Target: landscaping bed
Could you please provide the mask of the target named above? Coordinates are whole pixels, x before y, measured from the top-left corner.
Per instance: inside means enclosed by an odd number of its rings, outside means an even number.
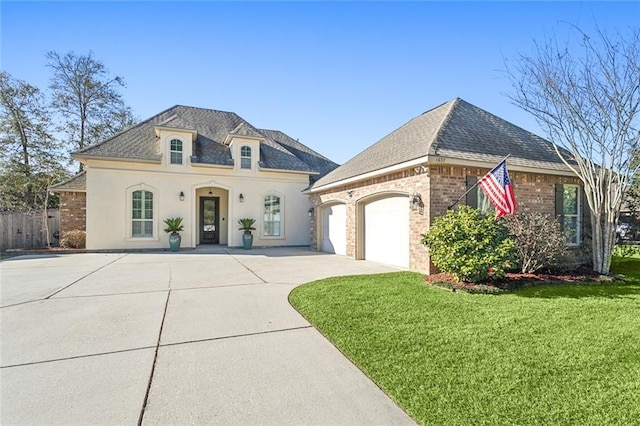
[[[616,280],[616,276],[610,275],[601,275],[587,267],[582,267],[575,271],[554,273],[550,272],[528,273],[507,272],[504,276],[498,279],[480,283],[475,283],[458,281],[450,274],[442,273],[427,275],[425,278],[425,282],[430,285],[454,291],[463,291],[471,293],[498,293],[517,289],[523,287],[545,285],[555,285],[585,283],[601,283],[610,282]]]

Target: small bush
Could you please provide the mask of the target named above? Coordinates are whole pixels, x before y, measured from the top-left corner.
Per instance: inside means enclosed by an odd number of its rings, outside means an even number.
[[[464,205],[456,211],[450,211],[445,215],[436,219],[429,230],[428,234],[422,234],[422,241],[429,249],[432,262],[443,272],[453,275],[458,281],[479,282],[504,277],[505,270],[510,268],[516,258],[514,254],[514,243],[508,236],[506,227],[492,217],[482,216],[479,211]]]
[[[502,219],[516,245],[516,251],[520,268],[523,273],[533,273],[541,269],[549,269],[562,257],[566,249],[564,242],[562,230],[558,221],[554,216],[538,213],[522,213],[517,215],[505,216]]]
[[[70,231],[64,232],[60,241],[60,246],[64,248],[68,248],[81,249],[85,248],[86,244],[86,232],[81,230],[72,230]]]

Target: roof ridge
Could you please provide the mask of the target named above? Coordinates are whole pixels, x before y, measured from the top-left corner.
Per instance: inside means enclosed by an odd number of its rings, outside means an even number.
[[[435,134],[433,138],[430,142],[429,154],[436,155],[436,150],[437,150],[440,137],[444,131],[446,126],[450,121],[454,111],[458,106],[461,102],[465,102],[459,97],[457,97],[450,101],[446,102],[440,105],[439,108],[447,103],[451,103],[449,110],[445,115],[442,120],[439,126],[438,125],[438,130]],[[435,110],[435,108],[428,111],[429,112]]]
[[[238,115],[238,114],[232,111],[220,110],[216,109],[208,108],[178,104],[173,107],[189,108],[190,109],[202,110],[214,112],[225,113],[231,114]],[[247,120],[242,119],[245,121]]]

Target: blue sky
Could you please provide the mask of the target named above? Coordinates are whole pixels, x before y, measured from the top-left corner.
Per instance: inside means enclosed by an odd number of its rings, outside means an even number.
[[[532,50],[534,39],[541,40],[555,33],[563,41],[572,24],[591,32],[595,22],[605,31],[624,30],[640,23],[640,2],[214,2],[210,1],[190,2],[21,2],[5,1],[1,2],[1,69],[44,89],[50,78],[45,57],[47,51],[86,53],[91,50],[113,73],[125,77],[124,98],[140,118],[147,118],[177,103],[235,112],[257,127],[281,130],[340,164],[414,117],[457,96],[526,129],[544,136],[534,120],[526,113],[513,106],[505,95],[512,89],[503,72],[504,63]]]

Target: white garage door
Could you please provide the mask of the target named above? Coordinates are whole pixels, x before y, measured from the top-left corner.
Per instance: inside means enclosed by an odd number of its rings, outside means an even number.
[[[395,196],[374,201],[365,205],[364,210],[364,259],[404,267],[409,267],[409,203],[407,196]]]
[[[323,215],[322,232],[323,237],[322,244],[322,251],[332,253],[346,255],[346,204],[338,204],[322,208]]]

